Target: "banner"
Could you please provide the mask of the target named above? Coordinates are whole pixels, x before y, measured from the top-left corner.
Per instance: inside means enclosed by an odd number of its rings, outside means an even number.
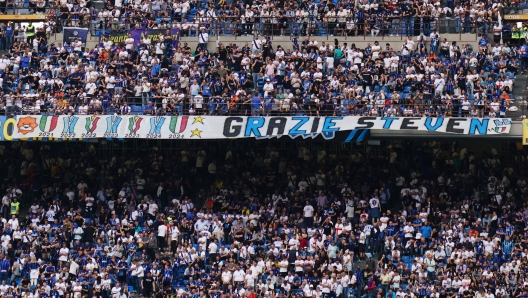
[[[78,39],[85,45],[87,41],[88,32],[89,32],[87,28],[71,27],[64,27],[63,34],[63,44],[66,44],[67,42],[72,43],[76,38]]]
[[[524,146],[528,145],[528,119],[523,119],[523,144]]]
[[[363,139],[369,129],[384,130],[410,130],[436,132],[466,135],[488,135],[509,134],[511,126],[511,119],[465,118],[388,117],[313,117],[303,116],[281,117],[215,116],[128,116],[106,115],[91,116],[83,115],[74,115],[70,116],[19,116],[10,122],[17,122],[11,137],[16,139],[41,137],[56,138],[108,138],[175,139],[218,139],[251,138],[264,139],[284,136],[308,138],[314,138],[320,135],[326,139],[333,139],[337,131],[346,131],[350,132],[347,142],[357,138]]]
[[[121,32],[119,31],[113,31],[109,34],[100,36],[100,43],[103,43],[102,37],[108,37],[114,44],[119,43],[125,43],[129,33],[131,34],[134,41],[134,45],[138,47],[141,43],[141,40],[147,35],[151,40],[151,44],[155,44],[158,39],[160,34],[165,35],[169,30],[173,40],[172,45],[174,48],[178,48],[179,36],[179,29],[147,29],[145,30],[130,30]]]

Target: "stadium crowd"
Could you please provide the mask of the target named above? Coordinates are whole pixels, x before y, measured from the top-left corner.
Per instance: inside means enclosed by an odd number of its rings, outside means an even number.
[[[524,151],[513,151],[503,156],[495,149],[477,154],[454,143],[385,142],[378,150],[371,146],[365,151],[323,149],[322,143],[290,143],[279,151],[271,141],[258,149],[250,142],[209,142],[207,147],[192,146],[178,150],[157,150],[144,144],[129,154],[101,155],[92,144],[82,142],[65,146],[42,142],[10,142],[0,144],[0,161],[5,170],[0,173],[4,193],[1,210],[0,295],[4,297],[141,297],[229,298],[242,297],[309,297],[313,298],[406,297],[528,297],[527,256],[528,213],[526,203],[527,186]]]
[[[0,47],[9,51],[0,60],[0,71],[2,75],[2,104],[7,114],[129,114],[164,115],[168,114],[319,115],[455,116],[504,117],[510,107],[515,74],[522,73],[528,64],[528,48],[523,46],[528,26],[514,27],[507,23],[500,25],[496,16],[522,8],[523,2],[508,5],[495,1],[431,2],[421,6],[418,1],[364,2],[355,7],[351,2],[305,2],[298,4],[281,1],[275,4],[256,1],[233,3],[221,1],[215,6],[198,1],[183,1],[169,4],[164,1],[141,2],[109,1],[99,10],[82,3],[67,3],[61,0],[60,9],[51,11],[47,21],[37,28],[33,23],[23,27],[10,23],[1,26],[2,42]],[[81,26],[101,35],[101,43],[94,48],[87,48],[79,39],[65,43],[47,43],[48,35],[60,30],[62,26]],[[404,35],[403,42],[387,43],[374,42],[360,49],[351,41],[317,42],[314,36],[322,31],[336,35]],[[477,49],[468,44],[458,44],[442,37],[437,28],[446,23],[453,24],[455,31],[481,34]],[[168,29],[153,38],[146,36],[137,44],[130,34],[123,43],[114,43],[108,35],[129,29]],[[220,43],[216,49],[209,37],[217,34],[238,34],[254,35],[253,41],[244,44]],[[181,36],[195,36],[199,46],[192,50],[185,42],[174,46],[170,28],[179,28]],[[272,35],[291,34],[291,46],[284,48],[272,44]],[[31,2],[29,8],[38,12],[44,2]],[[486,35],[493,34],[493,43]]]

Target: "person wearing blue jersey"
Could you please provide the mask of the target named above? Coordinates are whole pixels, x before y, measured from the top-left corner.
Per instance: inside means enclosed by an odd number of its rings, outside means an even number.
[[[479,48],[479,49],[483,50],[487,50],[490,43],[490,42],[486,35],[482,35],[480,39],[478,40]]]
[[[5,281],[7,282],[10,277],[11,265],[11,263],[8,258],[5,254],[3,258],[0,262],[0,281]]]
[[[300,50],[298,38],[299,38],[298,34],[294,34],[296,35],[292,38],[292,41],[291,39],[293,51],[298,50]]]

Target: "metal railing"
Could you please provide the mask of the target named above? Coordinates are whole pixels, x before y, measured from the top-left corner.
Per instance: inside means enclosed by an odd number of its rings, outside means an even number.
[[[244,18],[245,22],[241,20],[240,16],[225,16],[221,14],[221,10],[215,10],[213,14],[199,14],[198,10],[209,7],[209,1],[198,1],[195,8],[184,14],[173,15],[165,10],[152,11],[152,22],[142,27],[144,29],[149,26],[153,28],[158,25],[166,25],[181,24],[181,36],[198,36],[199,28],[204,27],[210,35],[235,37],[247,35],[292,36],[296,34],[303,36],[324,36],[328,38],[332,36],[357,39],[359,37],[377,36],[382,38],[399,35],[402,39],[406,36],[417,36],[423,33],[427,36],[436,29],[439,34],[459,34],[458,41],[463,40],[462,35],[479,35],[491,33],[492,24],[480,22],[472,19],[462,19],[443,15],[435,18],[429,17],[389,17],[381,18],[377,17],[363,21],[349,22],[350,19],[357,19],[353,16],[341,18],[329,19],[314,12],[302,17],[291,16],[288,12],[275,13],[275,16],[256,16]],[[117,20],[110,16],[107,20],[96,18],[90,26],[94,35],[112,34],[116,31],[123,31],[133,29],[133,26],[122,17]],[[506,13],[517,13],[526,7],[526,1],[522,1],[504,8]]]
[[[17,106],[5,107],[1,111],[8,115],[44,114],[49,115],[74,114],[89,115],[110,115],[114,114],[129,115],[208,115],[231,116],[273,116],[277,115],[286,116],[403,116],[415,117],[426,116],[451,117],[506,117],[519,118],[526,113],[526,104],[519,111],[501,113],[499,107],[494,107],[488,102],[480,105],[472,99],[467,103],[448,101],[433,100],[431,94],[424,94],[417,96],[410,93],[402,93],[400,98],[396,100],[389,97],[382,101],[369,101],[364,99],[357,101],[340,96],[333,99],[318,102],[309,100],[305,97],[300,96],[286,101],[272,97],[261,97],[259,102],[252,100],[251,96],[240,98],[215,96],[205,97],[199,100],[194,96],[186,96],[182,101],[168,101],[164,103],[144,97],[129,97],[119,101],[115,100],[105,105],[99,103],[86,105],[87,109],[81,108],[82,104],[67,103],[63,105],[34,107],[27,106],[21,107]],[[507,107],[513,106],[513,100]],[[489,114],[495,109],[495,115]]]
[[[426,37],[435,30],[440,34],[450,34],[459,35],[458,40],[450,40],[455,41],[467,40],[469,35],[475,35],[475,41],[478,35],[491,33],[491,24],[485,24],[471,20],[467,20],[444,16],[428,20],[420,17],[388,17],[382,18],[376,17],[375,21],[359,21],[352,24],[345,17],[333,22],[324,17],[319,17],[313,14],[305,17],[291,17],[286,15],[274,16],[261,16],[254,18],[248,18],[248,22],[242,22],[239,16],[217,16],[209,17],[196,13],[204,3],[197,1],[197,7],[186,14],[173,15],[166,11],[151,11],[150,22],[141,25],[141,29],[155,29],[159,24],[174,27],[177,23],[180,28],[181,36],[198,36],[200,27],[204,27],[210,35],[239,37],[245,35],[267,35],[271,37],[283,35],[288,36],[298,35],[305,36],[339,37],[341,39],[354,39],[372,37],[379,37],[380,41],[386,37],[397,36],[403,39],[407,36],[417,36],[423,33]],[[118,19],[110,16],[105,19],[92,16],[85,18],[83,14],[76,17],[71,13],[67,20],[61,17],[60,9],[55,7],[48,7],[39,10],[49,17],[57,18],[57,23],[63,26],[77,26],[89,28],[92,35],[98,36],[123,32],[136,28],[134,22],[125,17],[123,11]],[[515,13],[520,11],[527,5],[524,1],[514,6],[509,6],[508,10]],[[16,5],[5,10],[18,14],[22,9],[27,10],[27,5]]]
[[[490,29],[472,22],[466,23],[457,19],[443,18],[438,18],[430,22],[414,25],[414,18],[390,18],[379,20],[375,23],[367,21],[355,23],[319,21],[315,18],[304,21],[294,17],[284,17],[281,21],[273,17],[258,17],[259,21],[242,23],[238,17],[201,18],[193,15],[182,17],[157,17],[152,24],[141,27],[141,29],[156,29],[158,24],[179,24],[181,37],[198,37],[201,28],[205,28],[209,35],[220,36],[231,36],[236,37],[257,35],[274,37],[275,36],[324,36],[328,39],[332,37],[357,40],[358,38],[377,37],[381,40],[387,37],[398,37],[402,40],[408,36],[417,36],[421,34],[428,36],[435,30],[440,34],[459,34],[458,41],[469,39],[462,36],[474,35],[475,41],[478,35],[490,33]],[[112,18],[105,20],[99,18],[91,22],[90,26],[92,35],[100,36],[123,33],[135,28],[122,20],[117,21]],[[190,18],[194,21],[189,22]]]

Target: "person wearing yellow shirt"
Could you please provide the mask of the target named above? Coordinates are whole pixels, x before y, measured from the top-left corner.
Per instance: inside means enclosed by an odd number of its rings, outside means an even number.
[[[18,216],[20,208],[20,201],[19,203],[16,197],[14,197],[12,202],[10,204],[10,211],[11,215],[16,215]]]
[[[381,286],[383,290],[384,295],[385,294],[388,292],[392,278],[391,274],[386,270],[388,269],[383,269],[382,273],[380,277]]]

